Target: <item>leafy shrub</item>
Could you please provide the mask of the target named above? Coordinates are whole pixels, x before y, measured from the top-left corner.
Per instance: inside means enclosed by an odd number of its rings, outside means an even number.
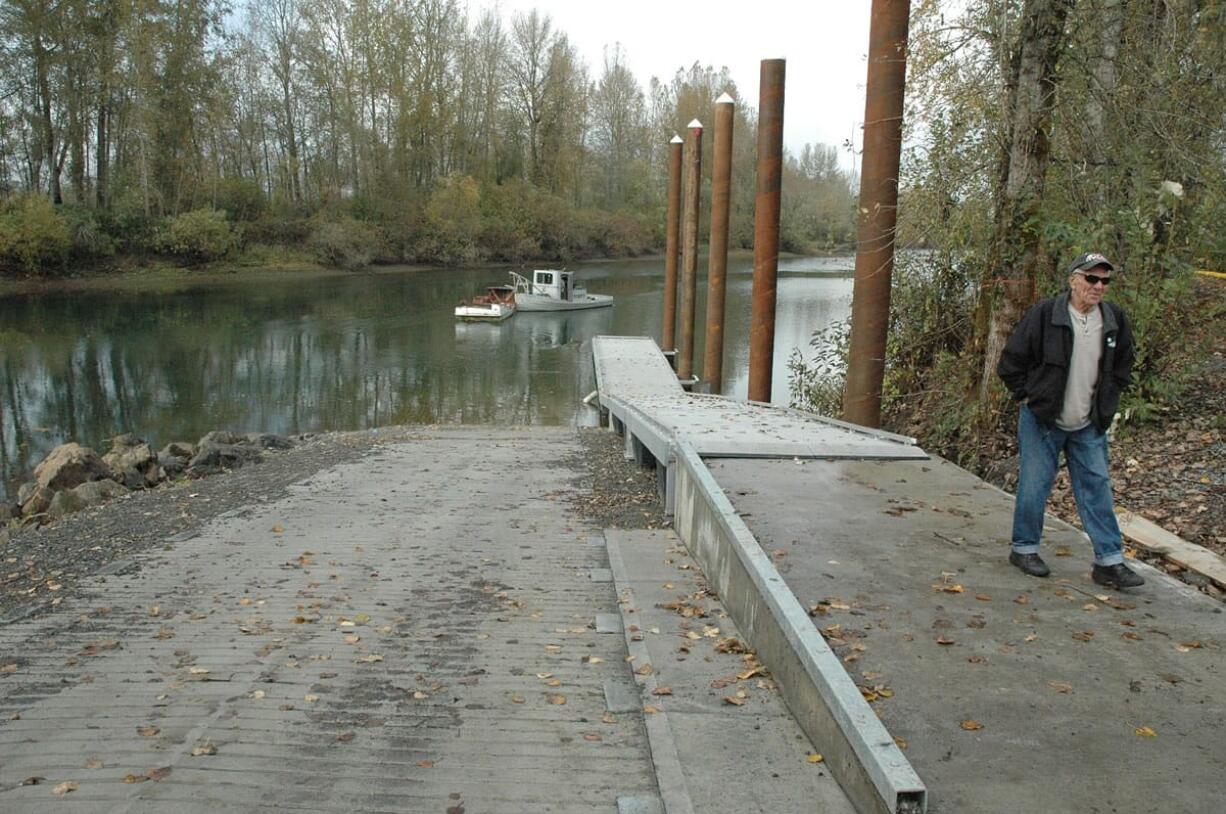
[[[68,225],[48,199],[39,194],[27,194],[9,200],[0,211],[0,269],[30,274],[42,274],[55,268],[61,271],[72,244],[72,239]]]
[[[435,261],[448,265],[461,265],[475,262],[482,258],[479,241],[482,229],[479,185],[469,176],[453,176],[448,178],[435,190],[425,208],[422,230],[415,241],[415,254],[417,259]]]
[[[202,263],[222,259],[238,246],[237,235],[222,211],[214,209],[197,209],[171,218],[161,230],[160,249],[188,263]]]
[[[105,226],[93,209],[79,205],[60,206],[59,213],[64,219],[70,235],[71,253],[74,257],[86,260],[91,260],[114,256],[116,249],[116,240]]]
[[[375,255],[378,243],[378,237],[374,227],[350,217],[344,217],[338,220],[320,223],[311,238],[310,243],[319,261],[324,265],[351,270],[359,270],[369,265]]]
[[[267,201],[263,191],[256,181],[244,178],[225,178],[219,182],[216,194],[216,207],[224,212],[232,222],[252,222],[260,218],[267,210]]]

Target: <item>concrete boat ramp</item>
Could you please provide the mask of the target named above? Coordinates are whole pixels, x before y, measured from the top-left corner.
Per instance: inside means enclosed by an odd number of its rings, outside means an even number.
[[[593,342],[600,397],[613,429],[625,433],[627,454],[657,469],[677,533],[707,575],[742,633],[779,682],[786,703],[859,811],[1042,812],[1221,811],[1220,779],[1226,772],[1226,659],[1222,658],[1226,620],[1220,603],[1138,562],[1148,584],[1130,592],[1106,591],[1089,580],[1090,545],[1078,530],[1050,520],[1044,548],[1055,574],[1045,581],[1026,577],[1006,563],[1013,498],[903,438],[778,409],[685,393],[650,338],[600,336]]]
[[[572,428],[437,427],[382,430],[369,454],[296,483],[283,496],[231,512],[86,579],[45,613],[0,619],[0,812],[191,813],[252,811],[611,814],[933,812],[1207,812],[1220,810],[1226,680],[1220,605],[1141,565],[1149,584],[1127,595],[1100,591],[1087,580],[1089,548],[1074,530],[1054,523],[1049,542],[1054,579],[1030,580],[1005,564],[1010,498],[903,439],[789,411],[685,393],[650,340],[600,337],[594,344],[601,403],[633,458],[656,469],[676,530],[602,528],[580,510],[592,474],[580,432]]]

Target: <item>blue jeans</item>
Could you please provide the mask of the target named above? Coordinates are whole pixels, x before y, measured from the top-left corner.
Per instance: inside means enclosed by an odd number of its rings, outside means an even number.
[[[1018,435],[1020,464],[1012,533],[1012,549],[1019,554],[1038,553],[1043,525],[1045,507],[1058,469],[1060,452],[1064,450],[1079,515],[1084,529],[1091,539],[1096,565],[1107,566],[1123,562],[1121,534],[1113,508],[1111,483],[1109,478],[1107,437],[1092,426],[1071,432],[1043,426],[1027,406],[1021,405]]]

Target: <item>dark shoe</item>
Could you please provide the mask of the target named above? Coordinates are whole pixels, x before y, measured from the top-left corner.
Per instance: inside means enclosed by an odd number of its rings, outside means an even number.
[[[1095,583],[1118,589],[1141,586],[1146,582],[1142,577],[1122,563],[1109,566],[1094,565],[1092,569],[1092,578]]]
[[[1015,552],[1011,552],[1009,556],[1009,562],[1017,567],[1026,574],[1037,577],[1046,577],[1050,575],[1050,569],[1044,562],[1039,555],[1034,553],[1022,554]]]

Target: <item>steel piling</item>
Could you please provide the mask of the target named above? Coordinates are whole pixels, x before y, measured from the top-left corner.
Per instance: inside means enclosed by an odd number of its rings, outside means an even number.
[[[881,400],[894,252],[910,0],[873,0],[872,4],[859,210],[858,250],[855,267],[849,357],[843,404],[843,419],[864,426],[879,427],[881,416]]]
[[[696,118],[688,126],[689,130],[685,143],[684,211],[682,229],[681,298],[681,336],[678,350],[677,375],[684,381],[693,377],[694,339],[697,281],[698,224],[700,195],[702,125]]]
[[[755,208],[754,269],[753,274],[748,395],[750,401],[770,402],[774,343],[779,234],[781,175],[783,152],[783,131],[785,59],[768,59],[761,62],[758,135],[758,155]]]
[[[713,149],[712,206],[708,270],[708,292],[706,310],[706,332],[703,377],[709,393],[722,394],[722,372],[729,217],[732,146],[735,102],[726,92],[717,99]]]
[[[675,134],[670,141],[668,197],[666,224],[665,276],[664,306],[662,340],[662,350],[667,353],[676,351],[676,322],[679,240],[681,209],[682,139]]]

